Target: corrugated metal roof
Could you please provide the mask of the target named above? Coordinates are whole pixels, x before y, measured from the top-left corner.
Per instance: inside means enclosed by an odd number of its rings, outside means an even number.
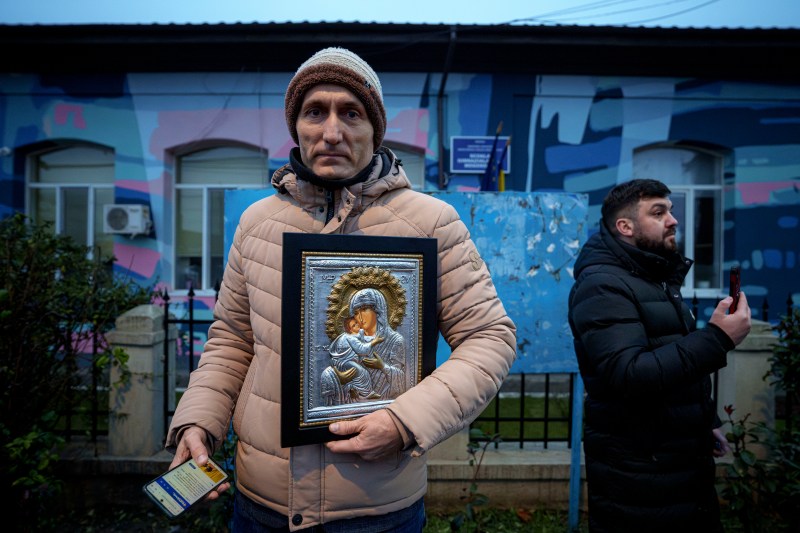
[[[470,27],[514,26],[523,27],[591,28],[619,28],[642,29],[693,30],[799,30],[800,26],[757,26],[663,25],[652,26],[644,25],[617,24],[613,25],[591,24],[524,23],[494,23],[490,24],[478,23],[432,23],[404,22],[395,20],[391,22],[344,20],[315,21],[310,20],[294,21],[278,21],[260,22],[255,20],[230,22],[214,21],[184,23],[180,22],[126,23],[8,23],[0,22],[0,26],[20,26],[24,27],[39,26],[53,27],[74,26],[154,27],[165,26],[193,26],[197,27],[214,26],[281,26],[289,24],[304,25],[336,24],[363,25],[429,26],[434,27],[455,25],[463,28]]]
[[[349,47],[367,59],[376,70],[387,72],[442,72],[449,47],[454,46],[450,72],[647,75],[663,75],[726,78],[797,79],[796,57],[800,57],[800,29],[714,29],[547,25],[478,25],[350,23],[301,23],[29,25],[0,25],[0,48],[7,50],[22,50],[26,53],[6,54],[0,68],[6,71],[63,72],[266,71],[294,71],[299,64],[322,47],[334,45]]]

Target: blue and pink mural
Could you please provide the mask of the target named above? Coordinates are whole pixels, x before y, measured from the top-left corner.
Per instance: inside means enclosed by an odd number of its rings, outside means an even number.
[[[425,155],[426,191],[438,191],[439,144],[449,147],[450,136],[492,135],[501,120],[504,125],[503,135],[511,135],[511,173],[506,177],[507,189],[522,192],[562,192],[587,195],[587,231],[595,231],[603,196],[614,184],[632,178],[633,149],[654,143],[682,141],[723,147],[730,155],[725,171],[723,267],[737,262],[743,266],[744,288],[755,308],[767,297],[775,319],[790,293],[800,303],[800,85],[693,79],[528,75],[450,74],[444,93],[444,131],[438,131],[437,96],[441,75],[420,73],[388,73],[381,76],[389,121],[386,141]],[[175,154],[197,146],[233,141],[258,148],[266,154],[270,173],[286,162],[293,143],[284,123],[283,93],[292,73],[235,73],[179,73],[88,76],[51,76],[0,74],[0,218],[25,209],[27,155],[32,148],[58,142],[89,141],[115,150],[114,189],[116,203],[144,203],[150,207],[155,227],[149,236],[114,236],[118,268],[142,283],[173,286]],[[480,175],[451,175],[447,188],[449,192],[475,191]],[[206,305],[213,303],[213,295],[205,295]]]

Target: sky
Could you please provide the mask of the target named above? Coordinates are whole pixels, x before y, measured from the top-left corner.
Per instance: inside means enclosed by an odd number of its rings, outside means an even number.
[[[170,24],[300,22],[377,22],[381,23],[532,24],[655,26],[669,27],[800,28],[800,0],[402,0],[395,2],[375,0],[38,0],[0,0],[0,24]]]

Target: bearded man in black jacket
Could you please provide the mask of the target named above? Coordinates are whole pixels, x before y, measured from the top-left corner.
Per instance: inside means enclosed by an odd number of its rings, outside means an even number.
[[[725,366],[727,354],[749,334],[751,319],[747,299],[742,292],[736,312],[727,312],[733,298],[727,297],[718,304],[705,328],[696,329],[694,316],[681,298],[680,287],[693,262],[677,253],[676,232],[678,222],[671,214],[670,189],[656,180],[634,180],[614,187],[603,202],[601,228],[584,246],[575,264],[575,283],[569,296],[569,319],[580,369],[586,387],[584,442],[589,501],[589,523],[591,532],[722,531],[716,490],[714,456],[723,456],[729,449],[711,400],[711,373]]]

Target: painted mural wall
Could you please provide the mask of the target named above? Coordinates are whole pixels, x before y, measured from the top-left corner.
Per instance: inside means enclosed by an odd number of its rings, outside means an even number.
[[[454,206],[491,273],[493,282],[508,314],[517,327],[517,357],[511,369],[512,373],[578,373],[568,321],[568,297],[572,284],[572,267],[587,234],[587,196],[582,194],[506,192],[467,192],[440,191],[429,193]],[[237,190],[225,193],[225,249],[232,245],[238,219],[248,206],[272,193],[268,191]],[[449,357],[451,349],[440,335],[437,350],[437,366]]]
[[[539,78],[530,116],[528,145],[529,163],[526,186],[536,190],[555,189],[589,194],[591,220],[596,226],[603,197],[613,185],[632,178],[634,148],[670,140],[712,146],[729,151],[724,180],[724,269],[736,263],[743,265],[744,287],[752,307],[759,309],[767,298],[773,320],[784,312],[787,295],[800,304],[800,122],[800,87],[717,81],[634,78],[581,78],[552,76]],[[710,318],[715,298],[701,298],[700,321]]]
[[[731,155],[725,177],[724,264],[741,263],[744,268],[744,287],[756,307],[768,296],[772,310],[780,310],[790,292],[800,303],[800,86],[692,79],[527,75],[450,75],[446,84],[444,132],[437,132],[436,97],[441,79],[438,74],[382,74],[389,123],[386,140],[425,154],[427,190],[437,189],[439,143],[457,135],[491,135],[502,120],[504,135],[512,135],[511,172],[507,178],[508,190],[588,194],[589,233],[596,227],[601,200],[612,185],[631,178],[633,149],[661,141],[688,141],[724,147]],[[143,283],[161,283],[171,287],[174,255],[174,204],[175,154],[204,142],[239,141],[263,150],[270,172],[285,163],[293,143],[284,125],[283,94],[291,73],[241,73],[146,74],[70,77],[0,74],[0,217],[25,210],[26,158],[29,149],[55,141],[83,140],[108,146],[115,151],[115,203],[147,203],[153,215],[154,229],[150,236],[114,236],[118,267]],[[479,175],[452,175],[447,190],[473,192],[479,184]]]

